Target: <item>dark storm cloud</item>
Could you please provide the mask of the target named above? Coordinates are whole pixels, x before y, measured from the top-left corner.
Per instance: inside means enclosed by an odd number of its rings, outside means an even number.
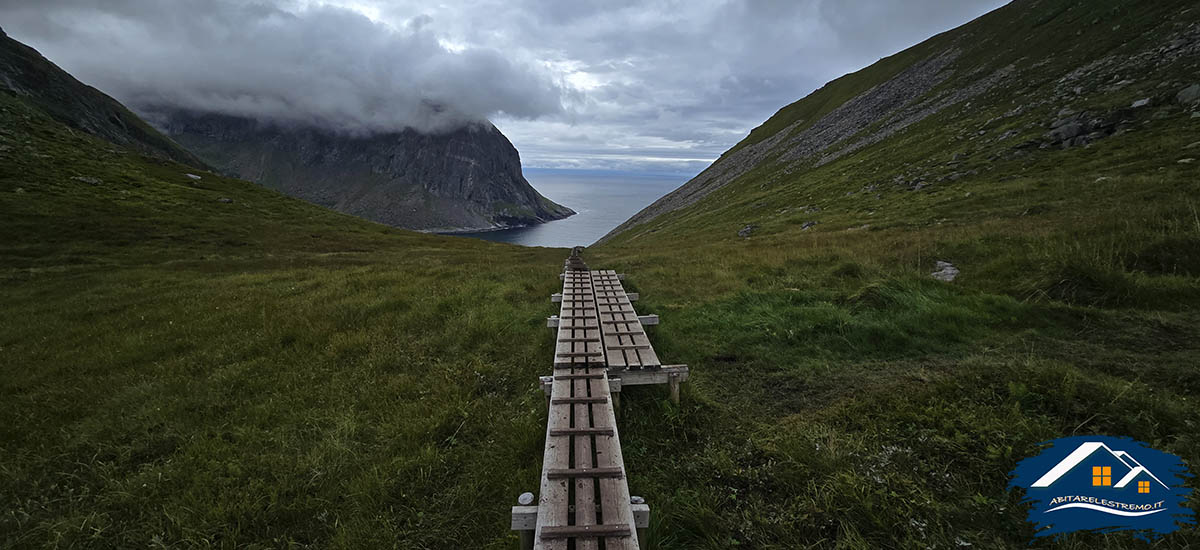
[[[518,147],[527,166],[699,171],[772,113],[830,81],[1002,5],[1006,0],[463,0],[448,3],[408,0],[202,0],[195,2],[156,0],[42,0],[17,9],[0,0],[0,22],[13,36],[28,41],[88,81],[120,97],[279,117],[301,115],[331,126],[385,127],[400,124],[427,127],[490,116]]]
[[[455,51],[444,46],[429,28],[430,16],[420,14],[395,26],[373,21],[359,12],[332,6],[273,5],[225,0],[168,3],[160,0],[76,1],[51,0],[40,3],[0,4],[6,30],[16,38],[26,40],[83,80],[141,109],[166,106],[291,122],[304,122],[344,130],[446,129],[501,113],[511,117],[535,117],[559,113],[561,91],[548,74],[514,62],[492,48],[476,47]]]

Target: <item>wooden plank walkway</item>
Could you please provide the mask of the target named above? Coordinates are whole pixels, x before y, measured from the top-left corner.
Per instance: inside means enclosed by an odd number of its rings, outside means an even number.
[[[576,248],[565,263],[562,294],[554,294],[550,300],[560,304],[559,315],[548,319],[548,325],[557,329],[552,376],[540,377],[549,402],[540,490],[535,507],[532,493],[522,494],[513,510],[513,529],[521,532],[521,547],[554,550],[623,550],[640,548],[638,529],[649,525],[649,507],[639,496],[631,500],[616,421],[616,407],[622,386],[669,384],[671,399],[678,404],[679,383],[688,379],[687,365],[662,365],[642,326],[657,324],[657,315],[638,316],[631,303],[637,296],[626,293],[620,281],[624,278],[610,270],[589,270]]]
[[[628,296],[624,290],[615,271],[609,270],[599,270],[590,273],[601,330],[606,364],[611,370],[634,370],[660,367],[661,363],[650,342]]]
[[[540,491],[533,548],[552,550],[611,550],[639,548],[635,521],[620,444],[608,375],[602,321],[619,322],[613,315],[624,314],[612,308],[621,308],[609,280],[615,281],[615,274],[588,271],[574,253],[564,274]],[[605,288],[603,300],[598,300],[597,283]],[[635,312],[632,323],[638,324]]]

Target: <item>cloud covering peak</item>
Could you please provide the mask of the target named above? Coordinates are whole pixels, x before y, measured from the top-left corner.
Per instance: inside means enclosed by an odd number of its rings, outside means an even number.
[[[455,47],[442,42],[431,28],[432,17],[421,14],[395,26],[372,19],[357,11],[335,6],[272,5],[231,0],[204,0],[196,2],[162,2],[158,0],[110,0],[80,1],[45,0],[19,7],[0,2],[9,30],[45,38],[34,43],[43,53],[84,81],[106,91],[137,110],[148,111],[170,108],[234,115],[288,124],[304,124],[351,132],[395,131],[408,127],[425,132],[451,130],[466,123],[500,115],[524,120],[562,112],[561,89],[541,67],[512,61],[496,49],[484,47]]]
[[[139,110],[165,105],[357,131],[395,130],[406,126],[428,132],[488,117],[518,147],[524,166],[697,173],[777,110],[834,79],[1005,4],[1008,0],[460,0],[449,2],[422,0],[0,0],[0,23],[10,35],[34,47],[67,70]]]

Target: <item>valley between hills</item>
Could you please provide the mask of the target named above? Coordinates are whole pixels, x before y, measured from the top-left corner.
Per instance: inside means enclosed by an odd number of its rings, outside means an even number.
[[[649,334],[659,354],[692,368],[679,405],[660,386],[625,393],[619,422],[630,491],[653,499],[654,513],[643,548],[1025,548],[1035,536],[1020,494],[1007,490],[1009,472],[1044,441],[1069,435],[1128,435],[1200,465],[1200,10],[1190,1],[1019,0],[842,78],[779,110],[703,172],[583,251],[589,264],[631,274],[625,289],[639,293],[638,310],[662,317]],[[6,43],[0,73],[19,65],[37,73],[36,88],[0,79],[0,425],[0,547],[513,548],[509,505],[539,480],[547,405],[536,380],[549,371],[555,336],[545,327],[567,249],[528,248],[412,231],[368,221],[227,175],[103,94],[75,87],[57,67],[13,60],[33,54]],[[1089,532],[1033,543],[1035,548],[1191,548],[1200,539],[1189,525],[1151,545],[1124,532]]]

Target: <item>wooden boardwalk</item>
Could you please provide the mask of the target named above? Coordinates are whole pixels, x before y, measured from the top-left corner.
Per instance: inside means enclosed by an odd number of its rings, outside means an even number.
[[[621,374],[637,372],[648,383],[672,381],[672,396],[677,398],[677,384],[681,371],[686,379],[686,366],[662,367],[632,303],[614,271],[588,270],[576,252],[568,259],[564,273],[560,307],[552,377],[542,377],[550,398],[540,490],[534,519],[531,506],[513,507],[513,529],[532,530],[522,543],[540,549],[610,550],[639,548],[638,531],[648,520],[648,506],[631,502],[618,431],[613,390],[621,388]]]

